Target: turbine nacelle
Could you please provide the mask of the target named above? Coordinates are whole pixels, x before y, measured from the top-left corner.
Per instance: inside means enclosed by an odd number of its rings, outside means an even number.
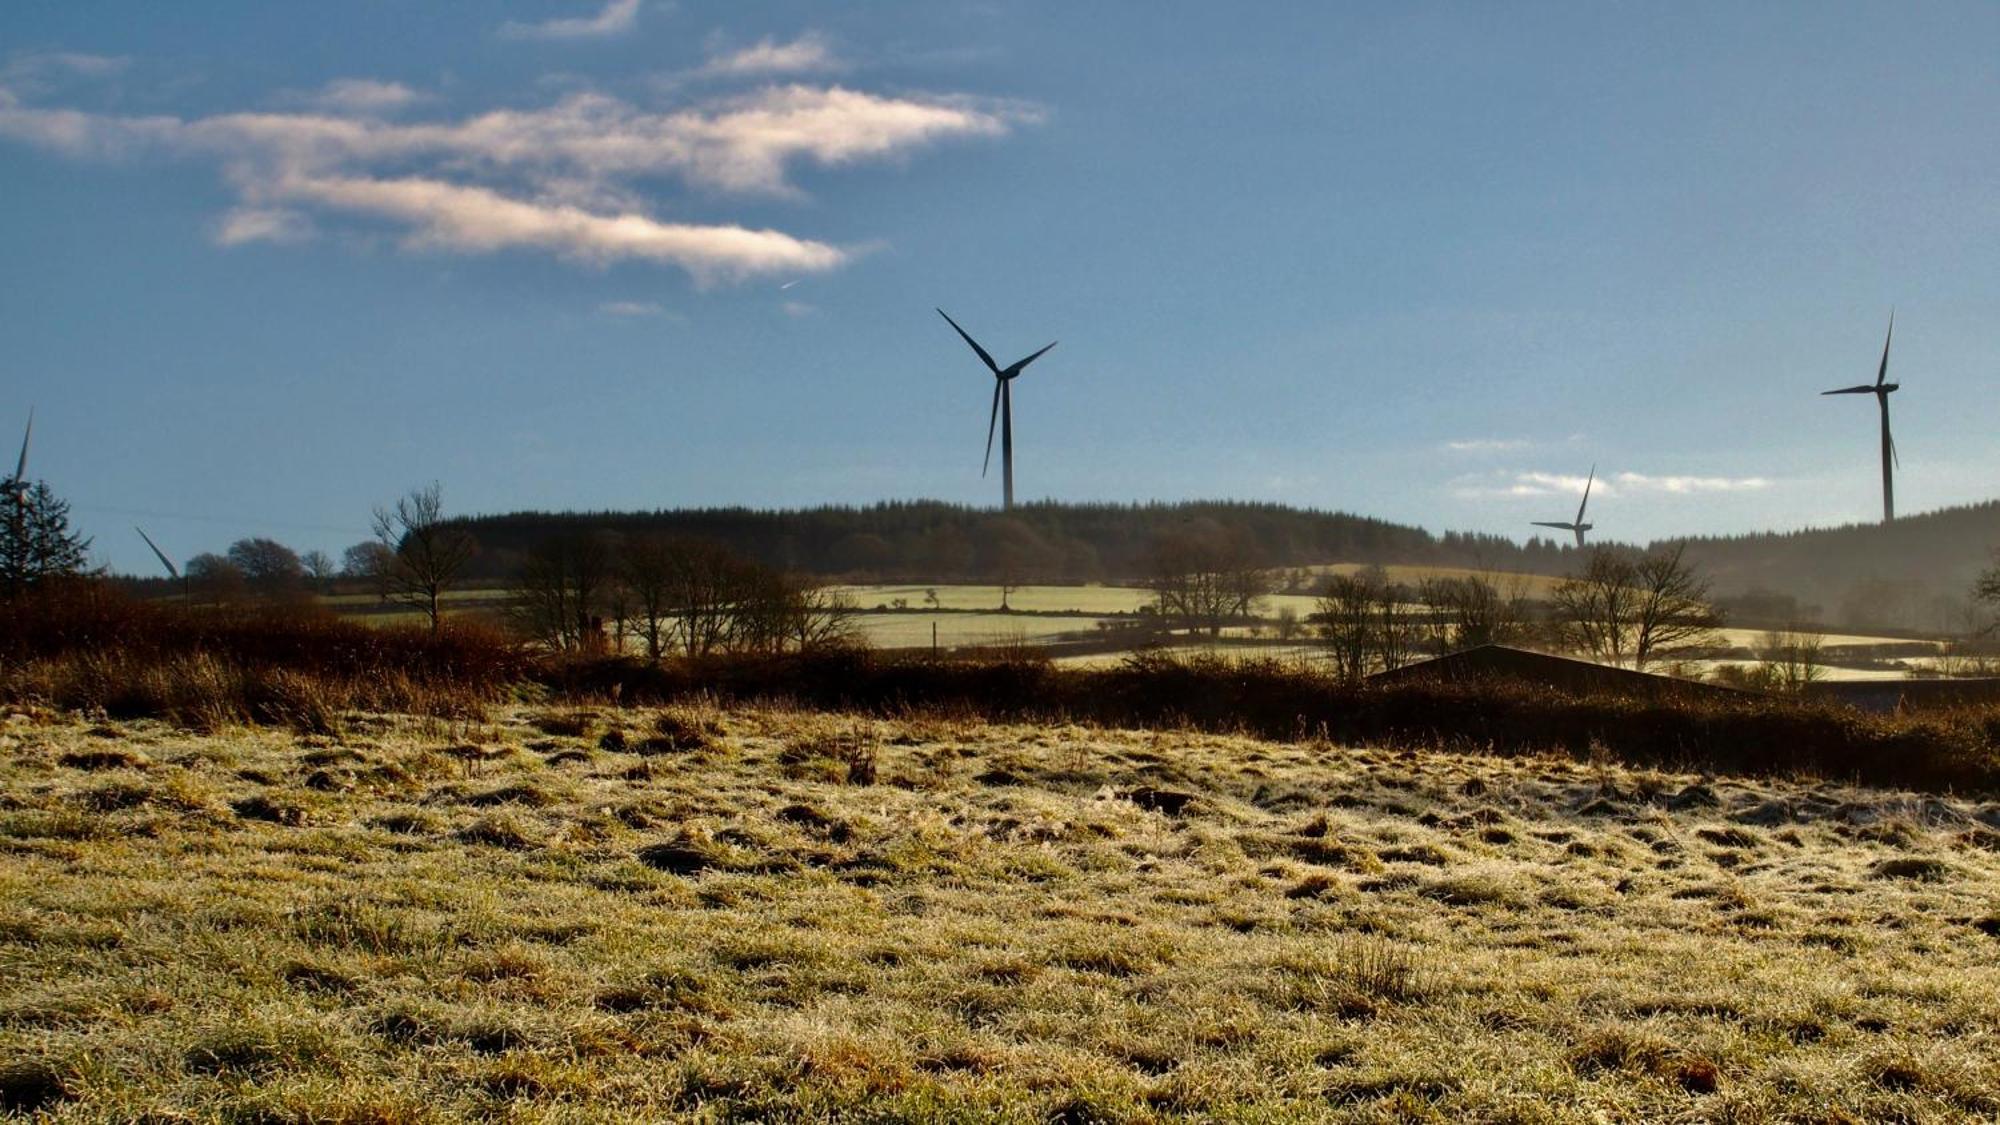
[[[1587,478],[1586,485],[1577,513],[1573,521],[1562,522],[1548,521],[1531,521],[1531,525],[1570,531],[1574,534],[1577,548],[1581,550],[1585,545],[1584,536],[1594,525],[1583,521],[1594,479],[1595,466],[1593,465]]]

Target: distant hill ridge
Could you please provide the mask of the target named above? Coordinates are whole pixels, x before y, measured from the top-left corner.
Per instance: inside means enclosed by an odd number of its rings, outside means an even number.
[[[1130,580],[1145,576],[1149,549],[1160,537],[1181,532],[1221,535],[1245,544],[1268,567],[1295,567],[1337,562],[1456,566],[1541,574],[1566,574],[1578,558],[1574,548],[1540,536],[1521,544],[1494,534],[1431,531],[1356,514],[1254,502],[1030,503],[1009,512],[934,501],[917,500],[782,510],[739,507],[645,511],[515,512],[461,520],[481,541],[479,578],[508,577],[535,542],[565,532],[608,531],[622,535],[654,533],[709,538],[771,565],[860,580],[927,582],[1077,582]],[[1791,597],[1825,621],[1930,629],[1955,608],[2000,541],[2000,499],[1903,517],[1891,525],[1867,524],[1688,539],[1689,551],[1724,596],[1767,591]]]

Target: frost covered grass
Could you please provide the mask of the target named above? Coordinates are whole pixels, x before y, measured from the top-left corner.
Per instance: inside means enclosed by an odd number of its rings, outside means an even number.
[[[1818,783],[1702,778],[1563,759],[1374,750],[1223,735],[693,705],[634,710],[567,704],[452,721],[346,712],[320,732],[226,725],[210,733],[15,707],[0,733],[0,1108],[96,1122],[175,1118],[322,1121],[812,1118],[1025,1120],[1955,1120],[2000,1115],[2000,805]]]

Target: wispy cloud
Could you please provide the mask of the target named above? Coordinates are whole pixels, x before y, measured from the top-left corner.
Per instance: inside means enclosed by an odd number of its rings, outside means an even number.
[[[1039,117],[1031,108],[950,96],[886,96],[843,88],[787,85],[652,113],[600,93],[576,93],[540,109],[491,111],[460,120],[385,121],[376,110],[407,105],[417,96],[396,84],[351,80],[321,92],[334,98],[315,112],[234,113],[197,118],[119,116],[30,106],[0,90],[0,135],[80,158],[124,158],[154,153],[215,158],[240,201],[219,236],[226,244],[284,240],[304,229],[288,217],[303,210],[372,217],[402,225],[410,247],[468,253],[527,247],[594,264],[637,259],[681,266],[703,282],[777,273],[814,273],[836,268],[855,253],[774,230],[665,222],[650,215],[638,186],[668,177],[719,195],[797,196],[788,173],[799,162],[833,166],[898,156],[953,137],[994,137]]]
[[[335,80],[303,99],[304,103],[331,113],[369,115],[387,113],[402,109],[420,100],[424,96],[403,83],[359,78],[344,78]]]
[[[601,265],[628,259],[678,265],[704,283],[795,269],[820,272],[840,265],[846,257],[838,248],[767,229],[660,222],[638,213],[596,214],[569,205],[545,205],[507,198],[491,190],[417,178],[394,179],[295,177],[276,185],[278,194],[335,209],[396,220],[411,228],[404,243],[411,248],[476,253],[518,248],[544,249],[565,258]]]
[[[290,245],[310,240],[315,234],[314,226],[307,216],[280,207],[237,207],[223,217],[216,230],[216,242],[227,247],[259,242]]]
[[[796,319],[814,316],[820,312],[818,307],[806,302],[788,300],[781,303],[782,311],[789,317]]]
[[[1444,449],[1456,453],[1489,453],[1519,451],[1530,447],[1532,443],[1524,439],[1504,439],[1487,438],[1448,441],[1444,443]]]
[[[642,0],[610,0],[596,15],[553,19],[534,23],[509,21],[500,28],[500,34],[506,38],[550,40],[577,40],[614,37],[630,31],[636,24]]]
[[[1456,478],[1449,487],[1452,495],[1461,499],[1531,498],[1582,495],[1589,480],[1589,476],[1532,470],[1472,474]],[[1748,492],[1770,488],[1774,481],[1763,477],[1655,475],[1632,472],[1621,472],[1597,477],[1592,487],[1593,495],[1607,498],[1625,494],[1686,494]]]
[[[843,64],[823,37],[814,33],[807,33],[785,44],[766,37],[753,45],[713,56],[695,73],[709,77],[762,77],[824,73],[843,69]]]
[[[604,315],[626,318],[643,318],[660,316],[665,310],[658,302],[630,301],[608,301],[600,305],[597,310]]]
[[[1711,477],[1679,475],[1651,475],[1622,471],[1615,476],[1617,486],[1637,492],[1651,492],[1680,494],[1759,491],[1771,487],[1772,480],[1762,477]]]
[[[113,56],[80,52],[44,51],[17,53],[9,56],[0,66],[0,85],[24,92],[39,92],[68,79],[106,79],[128,70],[130,59],[124,56]]]

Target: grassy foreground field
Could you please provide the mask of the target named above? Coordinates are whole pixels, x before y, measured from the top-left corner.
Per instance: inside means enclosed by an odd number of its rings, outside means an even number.
[[[519,1121],[798,1118],[1094,1120],[1956,1120],[2000,1114],[2000,805],[1802,783],[1737,784],[1546,759],[1391,753],[1210,735],[683,707],[661,710],[504,710],[472,725],[350,714],[336,736],[241,728],[211,736],[14,708],[0,737],[0,1102],[67,1120],[399,1121],[487,1116]]]

